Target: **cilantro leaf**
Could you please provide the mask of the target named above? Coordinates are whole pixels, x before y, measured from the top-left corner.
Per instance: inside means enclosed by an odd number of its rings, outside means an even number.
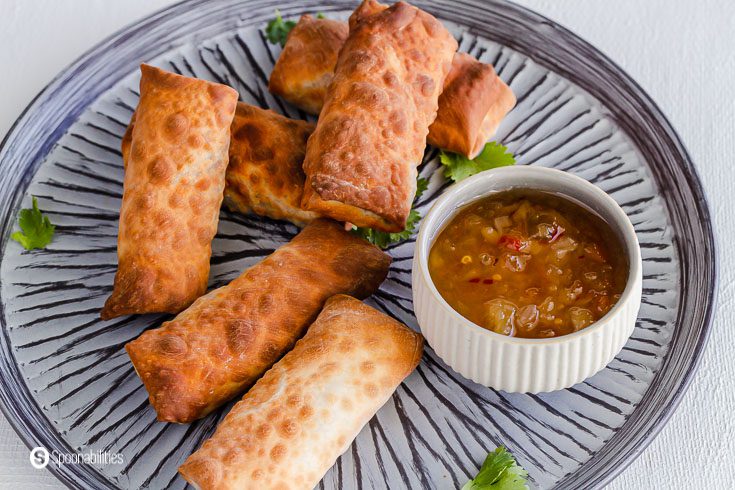
[[[324,19],[326,18],[324,14],[320,12],[316,13],[316,18],[319,19]]]
[[[526,480],[527,473],[522,467],[518,466],[512,454],[507,451],[505,447],[501,446],[488,454],[480,470],[475,478],[464,485],[461,490],[527,490]]]
[[[32,197],[32,202],[33,206],[31,210],[27,208],[20,211],[18,220],[21,231],[17,231],[11,234],[11,238],[21,244],[26,250],[30,250],[38,248],[43,248],[51,242],[54,234],[55,226],[51,224],[49,218],[41,213],[39,209],[36,197]]]
[[[515,164],[515,159],[505,146],[495,142],[488,142],[478,156],[471,160],[462,155],[441,150],[440,155],[440,160],[444,167],[444,176],[457,182],[482,171],[486,170]]]
[[[415,231],[415,227],[421,217],[417,210],[412,209],[407,220],[406,228],[403,231],[395,233],[384,232],[370,228],[359,228],[353,229],[354,233],[379,247],[383,249],[387,248],[391,244],[396,243],[410,238]]]
[[[412,208],[408,217],[405,229],[403,231],[395,233],[384,232],[370,228],[353,228],[353,233],[361,237],[383,249],[387,248],[390,244],[399,242],[410,238],[415,231],[416,226],[421,217],[419,212]],[[416,192],[414,200],[418,199],[428,187],[428,180],[423,178],[417,178]]]
[[[427,179],[419,177],[417,180],[417,187],[415,196],[414,200],[418,200],[428,188],[429,181]]]
[[[275,12],[276,18],[268,22],[265,30],[267,39],[273,44],[280,44],[282,48],[286,44],[287,37],[291,30],[296,26],[296,22],[291,20],[285,22],[277,8]]]

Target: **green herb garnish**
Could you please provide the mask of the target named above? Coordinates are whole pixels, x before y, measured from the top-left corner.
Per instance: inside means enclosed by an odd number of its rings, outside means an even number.
[[[471,160],[462,155],[441,150],[440,155],[440,160],[444,167],[444,176],[456,182],[485,170],[501,167],[508,166],[515,164],[515,159],[505,146],[495,142],[490,142],[485,145],[482,151],[478,156]]]
[[[419,177],[418,179],[417,177],[417,183],[415,196],[414,201],[418,200],[428,188],[429,181],[427,179]]]
[[[502,446],[497,448],[487,456],[475,478],[464,485],[461,490],[527,490],[526,480],[527,473],[522,467],[518,466],[512,454],[507,451],[505,447]]]
[[[296,22],[291,20],[287,21],[284,21],[278,9],[276,9],[275,14],[276,14],[276,18],[268,22],[265,30],[267,39],[273,44],[279,44],[283,47],[286,43],[287,37],[291,30],[296,26]]]
[[[297,24],[297,21],[284,21],[278,9],[276,9],[275,14],[276,14],[276,18],[268,22],[266,29],[266,35],[268,40],[273,44],[279,44],[284,48],[288,35]],[[320,12],[316,12],[316,19],[326,19],[325,15]]]
[[[49,218],[41,213],[39,209],[36,197],[32,197],[32,209],[22,209],[19,214],[18,222],[22,231],[17,231],[11,234],[11,238],[21,244],[26,250],[30,250],[38,248],[43,248],[51,242],[54,234],[55,226],[51,224]]]
[[[390,244],[399,242],[410,238],[415,231],[416,226],[421,217],[419,212],[412,208],[408,217],[405,229],[397,233],[392,233],[375,230],[371,228],[352,228],[354,233],[381,248],[384,249]],[[417,186],[414,202],[419,198],[428,187],[428,180],[423,178],[417,178]]]

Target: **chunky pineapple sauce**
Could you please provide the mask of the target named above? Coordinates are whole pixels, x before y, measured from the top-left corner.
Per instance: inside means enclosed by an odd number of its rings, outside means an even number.
[[[466,206],[452,219],[435,240],[429,256],[429,268],[432,279],[443,298],[464,317],[485,328],[504,335],[528,338],[545,338],[565,335],[587,327],[605,315],[618,300],[626,284],[629,266],[621,244],[608,225],[597,215],[571,200],[540,191],[512,190],[490,195]]]

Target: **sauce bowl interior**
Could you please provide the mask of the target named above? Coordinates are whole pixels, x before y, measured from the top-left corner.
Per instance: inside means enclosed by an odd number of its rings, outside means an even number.
[[[480,329],[488,335],[500,337],[515,342],[553,343],[576,336],[586,334],[603,327],[607,320],[613,316],[633,293],[636,286],[636,278],[641,276],[641,264],[640,251],[635,231],[627,215],[613,199],[598,187],[579,177],[559,170],[532,166],[511,166],[484,171],[450,187],[437,200],[422,223],[417,240],[417,266],[421,268],[435,299],[448,309],[469,328]],[[625,288],[616,304],[600,319],[583,329],[569,334],[550,338],[531,338],[509,337],[484,328],[467,319],[452,308],[441,295],[431,279],[428,267],[428,257],[434,242],[444,228],[463,207],[481,198],[512,189],[525,189],[546,192],[571,200],[598,215],[611,229],[627,255],[628,275]]]

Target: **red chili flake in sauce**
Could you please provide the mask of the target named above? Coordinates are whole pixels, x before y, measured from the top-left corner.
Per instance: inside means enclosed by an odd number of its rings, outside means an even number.
[[[479,283],[481,279],[479,277],[477,278],[473,278],[468,281],[468,282],[473,283]]]
[[[585,257],[585,255],[581,255],[577,258],[580,259],[584,259]]]
[[[521,250],[523,244],[521,239],[517,237],[510,235],[502,235],[499,241],[499,244],[504,246],[509,249],[517,251]]]
[[[483,282],[483,284],[493,284],[494,281],[491,279],[485,279],[481,282]]]

